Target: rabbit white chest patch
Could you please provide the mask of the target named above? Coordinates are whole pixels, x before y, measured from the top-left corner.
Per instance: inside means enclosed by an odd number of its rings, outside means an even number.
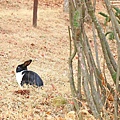
[[[24,74],[22,74],[23,71],[19,72],[17,72],[16,75],[16,79],[19,85],[21,86],[21,82]]]

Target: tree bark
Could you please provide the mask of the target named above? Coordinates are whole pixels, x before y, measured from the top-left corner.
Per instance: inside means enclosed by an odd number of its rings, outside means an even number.
[[[33,11],[33,27],[37,27],[37,14],[38,4],[38,0],[34,0]]]

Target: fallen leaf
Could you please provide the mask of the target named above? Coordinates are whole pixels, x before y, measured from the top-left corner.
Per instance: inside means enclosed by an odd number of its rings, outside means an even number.
[[[31,94],[30,93],[30,90],[18,90],[13,92],[16,94],[27,95]]]
[[[75,111],[71,111],[66,114],[65,115],[65,120],[76,120],[75,113]]]

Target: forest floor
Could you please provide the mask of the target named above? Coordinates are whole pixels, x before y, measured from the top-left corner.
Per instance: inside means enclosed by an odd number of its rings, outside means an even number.
[[[73,105],[72,98],[70,92],[69,81],[68,77],[69,69],[68,65],[69,51],[69,44],[68,29],[69,21],[68,14],[63,12],[63,6],[60,0],[57,0],[57,4],[52,2],[45,2],[45,0],[39,1],[38,16],[38,24],[37,28],[32,27],[33,0],[2,0],[0,3],[0,67],[0,77],[1,75],[0,82],[0,120],[61,120],[75,120],[75,116],[74,112],[72,108],[72,103]],[[19,92],[20,88],[17,83],[15,76],[15,70],[17,65],[20,64],[29,59],[33,59],[33,63],[27,68],[36,72],[40,75],[44,82],[44,88],[40,89],[32,87],[26,88],[25,89],[29,90],[22,94]],[[86,112],[84,116],[86,120],[93,120],[93,116]],[[97,9],[100,10],[104,9],[101,2],[97,2]],[[92,39],[91,32],[88,32],[89,38]],[[87,108],[83,106],[84,110],[88,111]],[[90,28],[89,23],[87,26],[89,31]],[[74,72],[77,74],[77,71]]]

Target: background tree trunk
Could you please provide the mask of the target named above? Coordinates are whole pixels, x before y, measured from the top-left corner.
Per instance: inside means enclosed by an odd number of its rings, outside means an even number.
[[[64,0],[63,9],[63,11],[68,13],[69,11],[69,0]]]
[[[36,27],[37,27],[37,14],[38,4],[38,0],[34,0],[33,11],[33,26]]]

